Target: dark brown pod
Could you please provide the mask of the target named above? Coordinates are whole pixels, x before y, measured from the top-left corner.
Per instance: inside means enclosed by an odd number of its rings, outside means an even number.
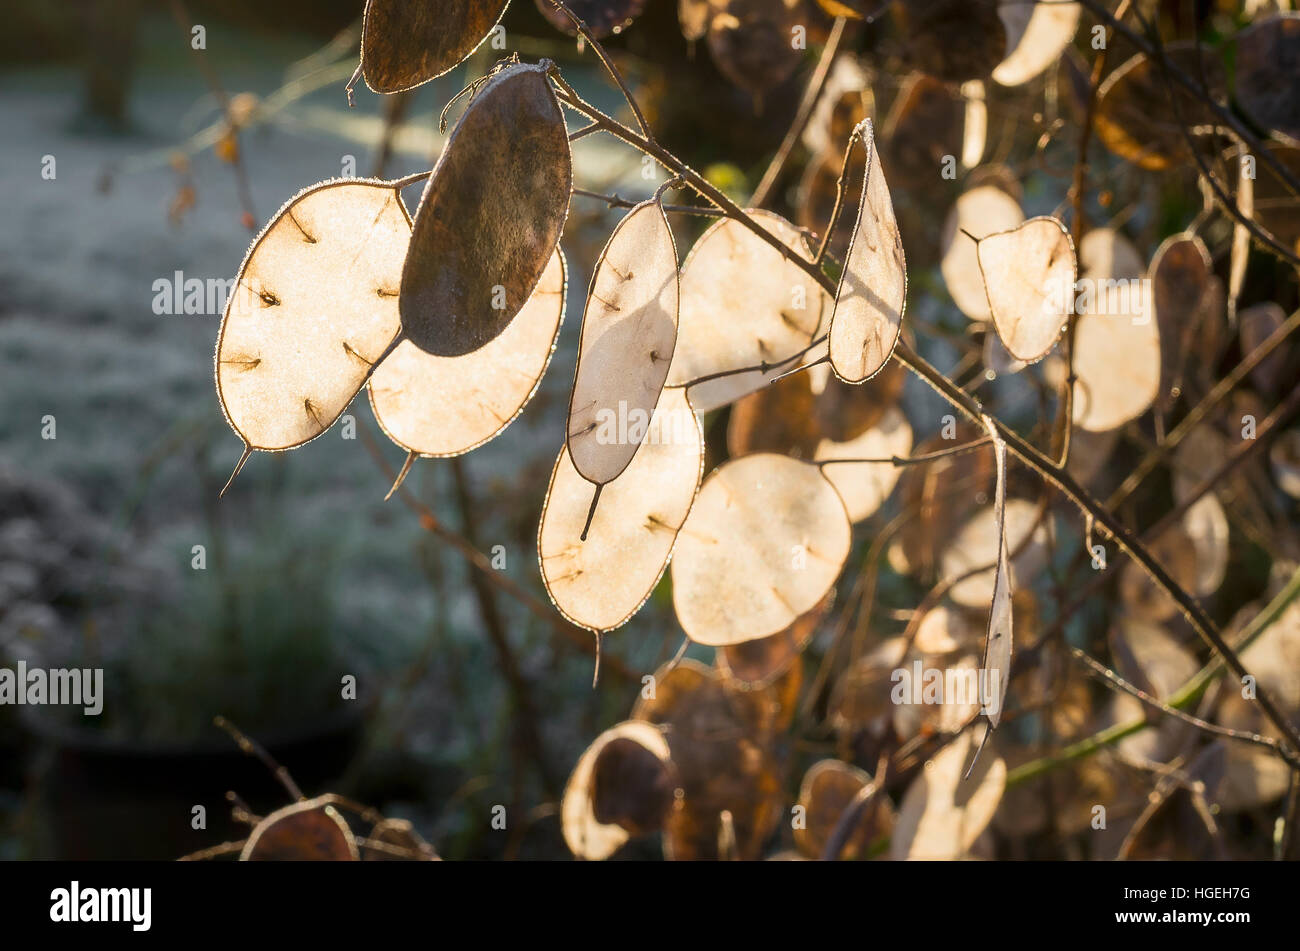
[[[455,127],[430,178],[415,215],[410,249],[403,269],[399,302],[404,336],[434,356],[455,357],[475,351],[500,335],[512,322],[537,285],[557,245],[567,216],[572,180],[571,158],[564,118],[547,78],[549,64],[513,65],[500,70],[482,87]]]
[[[376,93],[394,93],[415,87],[444,74],[465,60],[486,38],[504,14],[509,0],[367,0],[363,17],[361,48],[361,67],[366,84]]]

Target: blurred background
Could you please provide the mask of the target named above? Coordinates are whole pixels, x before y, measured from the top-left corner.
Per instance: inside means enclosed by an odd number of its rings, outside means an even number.
[[[380,98],[359,83],[350,109],[343,89],[357,62],[361,0],[67,0],[13,0],[0,42],[0,665],[104,668],[104,713],[95,718],[55,707],[0,706],[0,858],[171,858],[247,834],[230,816],[229,789],[261,816],[289,801],[266,768],[212,724],[223,715],[272,752],[309,796],[334,791],[406,819],[447,858],[567,858],[558,813],[564,783],[583,750],[636,702],[642,681],[682,644],[666,577],[633,622],[608,637],[595,690],[591,637],[481,584],[460,557],[397,500],[382,501],[404,453],[384,440],[363,397],[348,410],[355,419],[293,453],[255,455],[224,500],[216,498],[241,451],[213,392],[213,351],[222,314],[208,288],[235,277],[253,234],[300,188],[340,175],[398,177],[429,168],[442,146],[437,117],[450,98],[507,52],[554,59],[584,97],[618,112],[618,90],[527,0],[514,0],[504,18],[506,50],[482,48],[458,69],[409,93]],[[848,34],[872,76],[810,125],[772,191],[768,206],[814,231],[828,218],[845,138],[861,115],[877,116],[909,261],[909,324],[918,350],[1024,430],[1046,435],[1051,387],[995,372],[983,337],[954,306],[939,274],[942,223],[960,190],[982,180],[1010,191],[1031,216],[1064,208],[1076,143],[1055,133],[1082,114],[1090,63],[1072,46],[1030,97],[989,87],[987,142],[953,181],[923,170],[964,149],[961,84],[895,68],[908,31],[884,20]],[[752,193],[789,126],[833,18],[811,2],[800,8],[810,33],[807,52],[686,41],[675,2],[647,0],[631,27],[608,40],[661,141],[739,201]],[[568,314],[553,363],[525,413],[493,442],[458,461],[419,461],[406,484],[426,507],[485,552],[501,552],[507,577],[545,602],[534,549],[539,515],[563,429],[581,313],[593,263],[621,212],[576,196],[562,244],[571,266]],[[1233,487],[1233,536],[1221,586],[1205,600],[1219,621],[1274,591],[1295,557],[1294,507],[1260,482]],[[809,637],[802,729],[780,739],[772,793],[785,816],[809,764],[831,754],[871,769],[880,747],[835,727],[830,690],[847,666],[826,651],[844,633],[834,612]],[[1133,178],[1097,147],[1098,187],[1082,203],[1091,219],[1122,228],[1145,255],[1202,211],[1193,175]],[[895,501],[867,524],[842,582],[841,600],[871,570],[867,647],[905,628],[931,581],[871,544],[899,510]],[[1060,778],[1055,792],[1035,787],[1008,810],[982,855],[1087,857],[1042,805],[1071,792]],[[1024,756],[1106,724],[1108,694],[1081,678],[1054,682],[1061,707],[1011,734]],[[575,144],[575,185],[636,200],[654,191],[639,155],[599,135]],[[905,408],[918,445],[943,428],[947,405],[899,370],[867,385],[858,399]],[[1079,445],[1077,476],[1108,493],[1150,447],[1144,436]],[[1069,584],[1082,528],[1053,510],[1052,570],[1039,591],[1044,620]],[[1243,298],[1296,307],[1294,273],[1255,258]],[[1075,643],[1105,642],[1109,621],[1105,599],[1086,605],[1066,631]],[[728,454],[728,412],[705,417],[710,467]],[[1245,351],[1229,341],[1188,391],[1200,394]],[[1245,851],[1269,848],[1264,812],[1238,817]],[[177,283],[198,280],[206,291],[201,313],[176,312]],[[1149,782],[1097,780],[1111,797],[1122,784],[1131,823]],[[1181,811],[1150,854],[1173,855],[1191,813]],[[1129,505],[1170,504],[1169,480],[1162,475]],[[674,219],[683,255],[707,221]],[[658,857],[659,843],[641,838],[618,857]],[[762,854],[790,847],[784,826],[767,837]],[[497,805],[512,817],[503,835],[488,821]],[[1220,220],[1205,230],[1222,247],[1231,229]],[[1030,496],[1039,484],[1015,472],[1012,487]],[[1220,9],[1207,36],[1239,13]],[[192,828],[193,807],[206,808],[206,828]],[[714,652],[692,646],[689,657],[710,663]],[[1281,392],[1278,370],[1260,398]]]

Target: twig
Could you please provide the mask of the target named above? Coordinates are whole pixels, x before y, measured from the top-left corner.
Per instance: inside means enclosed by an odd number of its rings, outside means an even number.
[[[811,117],[819,100],[837,54],[846,23],[845,17],[837,17],[822,52],[817,65],[807,85],[793,121],[777,152],[771,161],[748,203],[750,207],[762,207],[767,201],[789,156]]]

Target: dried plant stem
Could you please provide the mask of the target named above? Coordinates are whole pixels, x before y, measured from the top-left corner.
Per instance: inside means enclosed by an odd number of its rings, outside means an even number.
[[[265,748],[247,736],[223,716],[216,716],[213,722],[233,739],[241,751],[260,760],[280,783],[295,801],[302,801],[306,798],[286,768],[280,765]]]
[[[1270,748],[1293,766],[1300,766],[1300,757],[1273,738],[1256,733],[1228,728],[1211,723],[1168,704],[1127,681],[1115,672],[1081,650],[1071,646],[1069,650],[1070,656],[1082,665],[1103,684],[1119,693],[1126,693],[1168,716],[1182,721],[1204,732],[1223,737],[1257,744]]]
[[[583,20],[578,17],[562,0],[550,0],[550,2],[570,20],[578,32],[594,51],[621,92],[636,118],[637,124],[646,139],[653,141],[653,137],[646,119],[624,79],[599,41],[591,32]]]
[[[1009,771],[1007,779],[1008,787],[1015,786],[1087,757],[1136,733],[1149,725],[1147,718],[1143,717],[1107,728],[1067,747],[1060,752],[1025,763]],[[1244,650],[1275,623],[1300,595],[1300,571],[1299,570],[1278,594],[1253,620],[1237,642],[1237,650]],[[1225,664],[1222,657],[1215,657],[1164,702],[1174,709],[1184,710],[1199,700],[1214,680],[1223,672]]]
[[[751,207],[762,207],[767,201],[795,145],[805,129],[820,98],[832,66],[837,55],[846,23],[845,17],[837,17],[822,52],[817,65],[807,85],[793,121],[784,139],[747,204]]]
[[[989,417],[995,433],[1005,441],[1009,452],[1112,534],[1120,550],[1133,559],[1162,591],[1169,595],[1197,633],[1239,677],[1249,674],[1199,603],[1187,593],[1131,531],[1089,493],[1068,472],[1000,420]],[[582,99],[560,80],[560,101],[582,113],[606,131],[659,162],[701,195],[746,227],[819,282],[830,295],[837,291],[833,281],[813,262],[801,258],[739,208],[730,198],[662,146],[636,133]],[[947,402],[978,424],[985,414],[979,401],[965,393],[900,339],[894,351],[894,357],[933,388]],[[1300,733],[1273,701],[1271,694],[1261,688],[1254,698],[1270,721],[1281,731],[1293,748],[1300,751]]]
[[[1077,0],[1099,20],[1107,24],[1122,35],[1139,50],[1155,62],[1162,65],[1167,74],[1191,93],[1203,99],[1205,105],[1258,155],[1283,181],[1294,196],[1300,196],[1300,179],[1268,149],[1267,145],[1254,134],[1244,122],[1227,108],[1205,96],[1202,85],[1177,66],[1169,62],[1162,47],[1150,42],[1136,31],[1125,25],[1110,12],[1100,0]]]
[[[517,750],[531,756],[544,789],[549,797],[556,797],[560,788],[551,771],[550,759],[537,725],[540,721],[529,684],[523,674],[508,638],[503,618],[495,596],[496,590],[487,580],[484,573],[471,570],[470,579],[484,627],[497,655],[498,664],[514,699],[514,731]],[[479,520],[462,461],[458,457],[448,461],[453,477],[456,501],[466,541],[477,550],[476,527]]]

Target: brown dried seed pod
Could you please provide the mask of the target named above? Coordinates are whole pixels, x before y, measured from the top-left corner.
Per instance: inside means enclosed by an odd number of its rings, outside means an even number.
[[[455,127],[430,178],[416,212],[410,248],[402,273],[400,305],[404,335],[426,352],[439,356],[459,356],[475,351],[500,335],[512,322],[537,285],[559,241],[568,210],[572,180],[571,158],[565,123],[547,76],[548,62],[537,65],[510,65],[496,72],[478,92]]]
[[[929,0],[929,2],[897,5],[907,35],[906,58],[913,67],[946,83],[987,78],[1002,59],[1007,48],[1006,30],[999,16],[999,3],[995,0]]]
[[[357,845],[350,829],[326,796],[291,804],[270,814],[255,827],[240,855],[240,861],[356,861],[359,857]]]
[[[802,0],[722,0],[719,10],[710,21],[707,40],[714,63],[731,82],[757,97],[785,81],[799,64],[801,53],[791,42],[792,28],[801,25]]]
[[[1300,71],[1300,13],[1281,13],[1253,23],[1235,37],[1236,55],[1235,98],[1237,104],[1261,126],[1279,133],[1300,146],[1300,92],[1297,88],[1297,75]]]
[[[1161,347],[1161,377],[1158,406],[1163,410],[1171,409],[1181,389],[1182,366],[1197,331],[1212,299],[1211,284],[1214,277],[1212,260],[1206,246],[1199,236],[1182,233],[1167,238],[1155,252],[1149,270],[1152,287],[1152,309],[1159,331]]]
[[[579,859],[605,860],[633,837],[657,829],[676,800],[677,782],[665,736],[655,725],[629,719],[602,733],[581,756],[566,786],[561,807],[562,829],[566,844]],[[612,749],[615,755],[611,759],[603,755]]]
[[[367,0],[363,16],[361,51],[362,72],[368,86],[377,93],[394,93],[415,87],[444,74],[466,59],[487,37],[504,14],[509,0]]]

